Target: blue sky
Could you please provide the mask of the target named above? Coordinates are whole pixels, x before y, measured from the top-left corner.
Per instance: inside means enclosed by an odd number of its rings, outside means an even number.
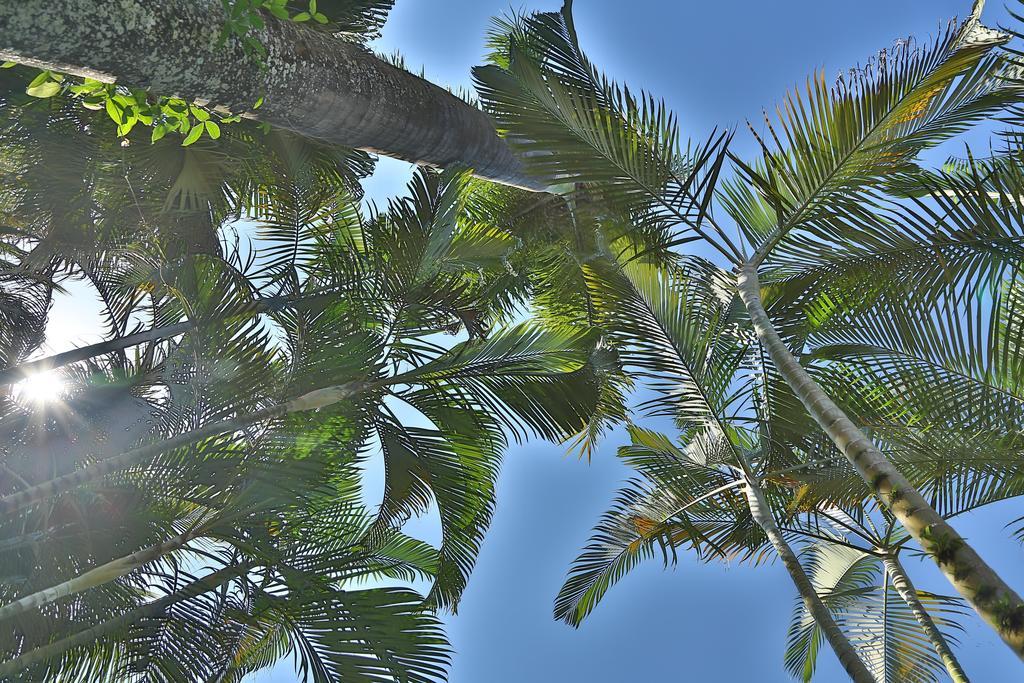
[[[782,668],[782,653],[795,593],[781,566],[703,566],[683,555],[677,568],[666,570],[657,562],[639,568],[617,586],[579,631],[552,620],[551,604],[570,564],[628,472],[613,458],[623,434],[613,434],[588,464],[566,456],[559,447],[537,442],[510,449],[499,485],[498,511],[458,615],[445,618],[455,651],[451,683],[686,681],[723,682],[789,680]],[[922,41],[934,36],[943,20],[970,12],[970,0],[744,1],[690,2],[675,0],[576,0],[577,28],[586,51],[611,77],[664,98],[678,114],[686,132],[702,138],[716,125],[733,128],[773,107],[790,87],[801,85],[813,69],[824,67],[829,76],[865,60],[875,51],[911,34]],[[469,68],[482,60],[484,36],[490,17],[509,10],[508,0],[399,0],[376,48],[387,53],[399,49],[413,71],[421,66],[434,83],[469,88]],[[1002,526],[1024,512],[1019,502],[988,508],[955,524],[993,566],[1019,588],[1024,588],[1024,552]],[[1024,669],[986,628],[971,616],[958,654],[975,682],[1019,680]],[[385,161],[366,189],[377,200],[399,191],[410,173],[406,164]],[[919,587],[946,593],[952,591],[931,565],[907,558],[908,569]],[[845,680],[830,652],[824,653],[817,681]],[[261,681],[294,681],[289,665],[255,678]],[[515,9],[556,10],[559,2],[531,0]],[[984,14],[990,24],[1007,20],[1001,4]],[[740,133],[733,149],[743,155],[751,150],[748,137]],[[420,526],[429,537],[433,528],[429,519]]]

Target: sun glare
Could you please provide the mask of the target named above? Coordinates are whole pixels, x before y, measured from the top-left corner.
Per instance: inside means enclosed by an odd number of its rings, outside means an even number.
[[[58,374],[52,371],[37,373],[14,385],[16,394],[21,401],[33,403],[47,403],[61,398],[65,391],[65,384]]]

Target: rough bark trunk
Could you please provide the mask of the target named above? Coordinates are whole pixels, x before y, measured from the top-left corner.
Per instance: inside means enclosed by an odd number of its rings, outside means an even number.
[[[887,554],[883,561],[894,587],[904,601],[910,608],[914,616],[929,638],[954,683],[971,683],[945,638],[939,630],[919,599],[916,590],[897,557],[893,554]]]
[[[778,335],[762,304],[756,267],[747,264],[741,267],[738,279],[738,289],[759,338],[785,381],[813,418],[860,474],[870,488],[935,562],[954,587],[1017,655],[1024,661],[1024,602],[936,511],[815,382]]]
[[[172,605],[215,589],[248,570],[249,565],[236,565],[221,569],[191,583],[182,589],[136,608],[126,613],[43,646],[31,650],[15,658],[0,664],[0,677],[12,676],[33,666],[52,659],[74,648],[88,645],[99,639],[122,630],[141,620],[157,616]]]
[[[156,94],[177,96],[215,106],[314,138],[432,166],[466,165],[482,178],[534,190],[543,190],[546,184],[526,175],[518,158],[508,148],[484,113],[427,81],[380,60],[363,47],[294,22],[266,17],[266,27],[250,34],[268,50],[264,66],[233,37],[220,47],[219,36],[226,15],[220,0],[122,0],[114,3],[107,0],[21,0],[0,3],[0,59],[133,87],[149,88]],[[261,97],[262,107],[253,108]]]
[[[844,669],[855,683],[876,683],[875,679],[857,653],[852,644],[838,626],[830,613],[816,592],[813,585],[796,555],[777,526],[759,484],[747,473],[745,490],[750,510],[754,521],[763,529],[772,545],[778,554],[798,591],[804,605],[822,631],[827,641],[837,656]]]
[[[350,397],[364,388],[361,384],[346,384],[316,390],[294,399],[236,418],[220,421],[192,431],[149,445],[129,450],[119,455],[110,457],[71,473],[16,492],[0,499],[0,514],[9,514],[88,482],[96,480],[110,473],[121,470],[154,457],[163,452],[182,447],[203,439],[234,431],[256,423],[291,413],[302,412],[328,406]]]

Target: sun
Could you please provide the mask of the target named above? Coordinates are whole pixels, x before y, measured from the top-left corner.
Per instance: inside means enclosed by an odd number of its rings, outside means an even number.
[[[23,402],[39,404],[52,402],[62,398],[66,391],[66,384],[54,370],[36,373],[17,383],[14,387],[15,394]]]

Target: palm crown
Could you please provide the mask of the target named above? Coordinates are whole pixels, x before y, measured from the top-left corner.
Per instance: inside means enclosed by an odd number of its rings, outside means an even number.
[[[474,72],[483,105],[549,196],[489,186],[458,169],[418,172],[405,196],[380,211],[360,208],[357,181],[373,167],[367,155],[241,124],[194,146],[113,144],[108,120],[62,102],[5,101],[2,210],[10,226],[0,273],[0,358],[5,386],[31,367],[61,366],[73,389],[60,409],[29,408],[4,396],[2,428],[14,444],[4,456],[0,618],[12,622],[4,672],[81,678],[239,679],[289,653],[313,680],[430,680],[443,676],[448,651],[430,607],[456,607],[490,519],[501,452],[510,438],[569,440],[587,456],[610,426],[627,422],[631,443],[619,455],[639,473],[600,522],[555,602],[556,616],[577,625],[639,560],[688,548],[703,559],[779,557],[800,594],[785,662],[790,671],[809,680],[824,639],[855,681],[966,679],[949,645],[962,602],[915,590],[898,556],[913,541],[929,554],[965,600],[1019,653],[1024,646],[1024,604],[945,519],[1021,493],[1018,252],[1022,229],[1018,65],[1007,35],[981,26],[977,11],[926,45],[900,44],[833,86],[817,74],[753,135],[760,158],[746,161],[729,152],[730,132],[686,143],[665,104],[612,83],[582,54],[568,2],[562,12],[499,20],[492,35],[491,64]],[[74,353],[18,365],[41,342],[49,296],[69,277],[86,278],[102,297],[112,339]],[[920,153],[996,116],[1011,126],[1003,153],[926,169]],[[332,3],[328,30],[366,35],[376,31],[391,2]],[[384,496],[372,515],[359,499],[360,464],[375,452],[384,457]],[[437,502],[443,538],[437,550],[400,534],[402,523]],[[66,179],[44,178],[52,153],[70,142],[80,147]],[[365,580],[432,580],[426,602],[409,589],[360,587]],[[677,248],[701,239],[718,260],[679,255]],[[216,240],[215,226],[240,218],[235,245]],[[638,418],[671,421],[674,437],[636,423]],[[534,322],[510,325],[530,309]]]
[[[727,515],[740,530],[743,517],[735,512],[745,446],[754,467],[742,474],[792,503],[778,502],[769,528],[797,514],[834,507],[889,511],[940,565],[961,594],[1017,650],[1019,600],[935,512],[918,521],[927,509],[948,516],[1017,493],[1016,412],[1013,294],[1019,225],[1014,154],[934,172],[919,167],[919,152],[1013,107],[1019,98],[1015,65],[1000,48],[1008,36],[980,26],[976,12],[966,23],[954,23],[930,46],[899,45],[847,81],[830,86],[818,77],[788,99],[778,122],[752,132],[764,152],[755,163],[721,151],[698,159],[680,150],[676,121],[647,95],[632,97],[599,74],[579,49],[568,2],[563,11],[501,23],[503,55],[476,74],[485,104],[536,171],[545,178],[574,180],[639,226],[638,237],[606,252],[605,265],[583,264],[599,327],[617,340],[625,364],[639,351],[656,397],[644,406],[675,418],[684,440],[661,455],[691,483],[689,456],[721,441],[733,451],[723,471],[677,502],[668,484],[641,462],[646,482],[626,491],[602,522],[557,602],[556,613],[577,623],[610,584],[655,547],[689,546],[714,557],[716,547],[702,542],[703,528],[679,511]],[[694,236],[706,239],[741,276],[720,272],[696,287],[692,268],[661,265],[639,242],[651,225],[675,230],[662,244],[681,244]],[[873,679],[839,638],[830,641],[853,678]],[[725,301],[748,309],[728,329],[725,312],[706,319],[704,311]],[[742,243],[732,241],[713,214],[719,205],[740,230]],[[716,552],[758,557],[750,546],[725,544]],[[640,268],[655,272],[639,281],[662,293],[635,295]],[[704,291],[702,304],[682,304],[679,292]],[[726,153],[737,173],[717,184]],[[773,472],[785,473],[781,490],[771,490]],[[827,634],[836,621],[818,613],[819,624]],[[741,367],[760,376],[756,382],[736,374]],[[867,663],[889,677],[892,664]],[[792,567],[798,587],[805,571]],[[728,342],[745,351],[721,352]],[[670,381],[661,374],[675,365]]]
[[[16,656],[7,669],[83,676],[239,677],[290,652],[314,680],[434,679],[443,673],[447,650],[434,619],[413,592],[395,589],[347,589],[358,577],[435,577],[427,601],[436,606],[455,607],[493,510],[494,483],[507,435],[563,438],[583,428],[593,407],[592,334],[584,327],[543,328],[524,324],[490,332],[520,300],[503,264],[512,237],[468,215],[468,174],[422,172],[411,182],[410,196],[367,218],[343,185],[324,187],[320,158],[290,157],[274,185],[252,184],[250,214],[259,223],[251,253],[195,254],[169,262],[137,252],[117,255],[120,267],[103,269],[110,301],[123,302],[121,329],[138,316],[153,323],[152,333],[134,355],[102,348],[81,364],[65,367],[71,390],[63,406],[38,408],[7,404],[4,424],[14,443],[6,457],[5,604],[0,615],[18,624],[3,647]],[[378,448],[384,457],[385,500],[372,518],[358,504],[359,463]],[[443,540],[437,551],[398,534],[399,526],[434,500],[440,511]],[[429,427],[413,427],[400,418],[399,403],[427,418]],[[45,466],[29,454],[41,444],[49,456]],[[452,346],[443,336],[463,330],[468,338]],[[78,438],[84,423],[95,439]],[[91,646],[102,635],[102,657]],[[201,625],[192,638],[175,636]]]

